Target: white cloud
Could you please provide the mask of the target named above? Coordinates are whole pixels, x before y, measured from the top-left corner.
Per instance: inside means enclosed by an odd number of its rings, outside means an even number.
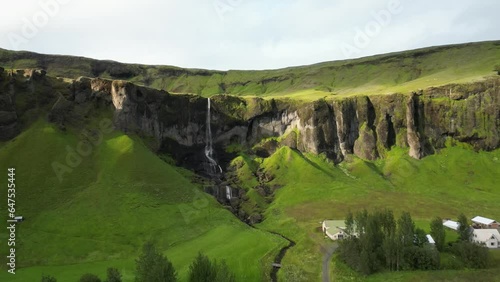
[[[176,65],[184,67],[219,69],[259,69],[292,66],[346,58],[340,47],[342,43],[352,43],[358,29],[363,30],[373,18],[373,13],[387,8],[388,3],[395,0],[355,1],[299,0],[283,1],[247,0],[193,0],[175,1],[148,0],[144,1],[110,0],[104,1],[90,0],[86,1],[66,0],[56,15],[50,17],[48,23],[38,30],[37,35],[16,47],[12,45],[7,34],[21,34],[24,23],[23,18],[30,19],[41,10],[38,0],[4,2],[0,16],[0,47],[10,49],[14,48],[46,53],[55,53],[139,63]],[[400,0],[404,11],[392,17],[389,25],[383,27],[354,57],[450,43],[500,39],[498,10],[500,3],[494,0],[478,1],[435,1],[425,0],[418,2]],[[217,11],[213,3],[223,4],[226,9]],[[63,0],[39,0],[45,2]]]

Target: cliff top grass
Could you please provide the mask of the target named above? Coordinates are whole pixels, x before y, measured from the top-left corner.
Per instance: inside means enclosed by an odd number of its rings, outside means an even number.
[[[38,54],[29,52],[17,52],[0,49],[0,66],[7,68],[45,68],[49,75],[73,78],[81,76],[123,79],[139,84],[176,93],[191,93],[208,97],[218,94],[226,94],[242,96],[277,97],[288,97],[307,100],[348,96],[396,93],[405,93],[434,86],[438,86],[454,83],[466,83],[482,80],[486,77],[499,75],[494,69],[500,62],[500,41],[492,41],[433,47],[348,60],[326,62],[313,65],[293,67],[273,70],[239,70],[219,71],[195,69],[187,69],[169,66],[127,64],[110,61],[101,61],[80,57]]]

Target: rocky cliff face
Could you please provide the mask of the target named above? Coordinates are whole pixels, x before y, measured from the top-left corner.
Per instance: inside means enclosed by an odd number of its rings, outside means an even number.
[[[491,150],[499,147],[500,94],[499,79],[492,79],[487,81],[466,85],[452,85],[429,89],[408,95],[399,94],[372,96],[360,96],[310,102],[302,102],[286,99],[241,98],[222,95],[212,97],[212,128],[215,146],[220,155],[224,154],[222,148],[232,143],[244,144],[269,154],[279,146],[287,146],[305,152],[325,155],[336,162],[342,161],[346,156],[353,154],[365,159],[373,160],[382,157],[392,146],[409,147],[409,154],[417,160],[443,147],[447,138],[469,143],[478,149]],[[206,144],[205,136],[207,99],[194,95],[173,95],[166,92],[138,86],[128,82],[81,78],[68,85],[69,92],[54,98],[51,113],[52,119],[61,123],[68,119],[57,119],[76,105],[99,103],[106,105],[114,112],[114,121],[117,128],[126,132],[133,132],[157,140],[157,149],[167,151],[179,160],[187,162],[201,160],[202,148]],[[11,139],[18,131],[16,123],[19,114],[11,100],[16,95],[4,72],[2,78],[4,83],[0,97],[0,138]]]

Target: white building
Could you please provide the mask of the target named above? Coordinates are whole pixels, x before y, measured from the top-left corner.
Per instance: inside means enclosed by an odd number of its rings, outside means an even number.
[[[458,222],[450,220],[447,220],[443,222],[443,225],[446,227],[456,231],[458,230],[459,224]]]
[[[498,230],[496,229],[474,229],[473,232],[471,240],[476,243],[485,245],[488,248],[500,248],[500,234]]]
[[[429,234],[426,235],[428,243],[431,245],[435,245],[435,241],[431,235]]]
[[[324,220],[322,223],[322,232],[332,240],[341,240],[347,237],[347,235],[345,232],[345,222],[342,220]]]
[[[471,220],[473,223],[475,227],[479,227],[485,229],[492,229],[499,228],[499,223],[496,221],[495,220],[479,216],[476,216]]]

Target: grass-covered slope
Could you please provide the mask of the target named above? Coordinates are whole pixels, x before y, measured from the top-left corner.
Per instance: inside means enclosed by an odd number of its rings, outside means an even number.
[[[103,277],[107,267],[116,267],[122,271],[126,281],[133,281],[135,268],[134,261],[145,241],[152,240],[165,252],[178,271],[181,281],[185,281],[189,265],[196,254],[201,251],[213,258],[225,259],[240,281],[259,281],[270,272],[270,262],[286,241],[274,235],[251,228],[242,223],[189,180],[191,173],[168,165],[151,152],[138,138],[128,136],[116,131],[106,135],[101,143],[93,147],[92,154],[82,157],[81,163],[64,175],[61,183],[52,169],[52,162],[66,164],[67,148],[76,149],[83,137],[70,129],[66,132],[62,132],[52,125],[40,120],[16,138],[0,147],[0,167],[4,174],[0,181],[2,186],[6,186],[8,167],[15,167],[17,188],[16,201],[17,214],[26,217],[26,221],[18,224],[16,249],[17,259],[17,275],[10,275],[5,270],[6,243],[7,234],[5,229],[0,231],[2,266],[0,281],[38,281],[43,273],[54,275],[60,281],[76,281],[83,273],[93,272]],[[2,211],[0,220],[6,221],[6,211]],[[2,189],[1,197],[6,200],[6,189]]]
[[[128,64],[108,61],[99,61],[80,57],[45,55],[27,52],[16,52],[0,49],[0,66],[7,68],[31,68],[38,67],[46,69],[51,76],[75,77],[84,76],[123,79],[176,93],[193,93],[205,96],[220,94],[267,96],[287,96],[305,99],[313,99],[346,95],[367,94],[379,94],[414,91],[432,86],[468,82],[482,79],[486,76],[495,75],[494,66],[500,63],[500,41],[494,41],[434,47],[349,60],[328,62],[312,65],[273,70],[251,71],[232,70],[228,71],[218,71],[190,69],[168,66],[155,66]]]
[[[321,276],[322,247],[328,244],[329,240],[325,239],[319,230],[320,222],[325,219],[343,219],[348,210],[355,211],[365,208],[369,209],[388,208],[394,210],[397,214],[403,211],[410,211],[418,226],[428,231],[430,220],[436,216],[455,218],[462,212],[471,217],[478,215],[494,218],[500,218],[500,192],[497,181],[500,177],[500,151],[486,152],[476,152],[465,146],[449,146],[435,155],[419,160],[409,158],[405,149],[394,148],[388,152],[386,159],[373,162],[368,162],[355,158],[336,166],[322,157],[308,154],[304,155],[287,147],[283,147],[267,159],[255,159],[261,169],[275,178],[267,185],[282,187],[275,191],[274,198],[265,211],[265,219],[258,227],[280,233],[295,241],[298,245],[288,250],[282,264],[289,267],[280,272],[283,281],[289,281],[295,277],[304,277],[309,281],[318,281]],[[248,165],[243,165],[240,169],[240,177],[248,177]],[[462,272],[449,272],[449,277],[455,277]],[[386,274],[383,279],[390,280],[393,274]],[[488,271],[500,274],[500,269]]]

